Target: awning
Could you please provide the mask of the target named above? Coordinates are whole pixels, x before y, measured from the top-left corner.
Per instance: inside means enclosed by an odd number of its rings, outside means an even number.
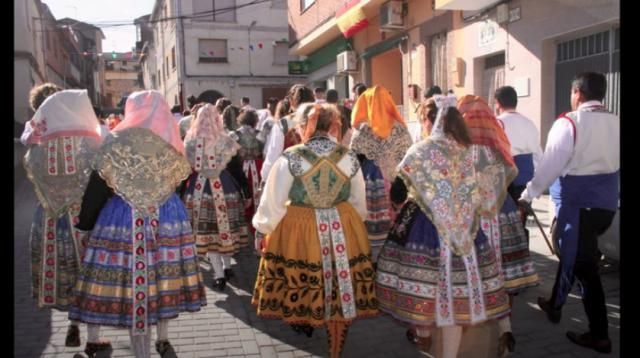
[[[349,38],[368,26],[369,24],[368,20],[362,8],[365,1],[357,0],[350,0],[342,7],[337,10],[335,15],[337,25],[345,38]]]
[[[361,58],[366,59],[370,58],[387,51],[392,49],[398,46],[402,41],[406,39],[406,36],[402,36],[383,41],[375,45],[368,48],[361,54]]]

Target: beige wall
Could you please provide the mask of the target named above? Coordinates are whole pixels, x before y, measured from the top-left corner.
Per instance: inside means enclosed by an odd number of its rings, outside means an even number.
[[[454,56],[464,59],[466,70],[463,86],[456,88],[457,95],[472,93],[479,94],[484,62],[483,57],[505,51],[505,84],[514,86],[516,79],[529,79],[529,96],[518,98],[518,110],[533,120],[541,130],[541,142],[545,142],[548,129],[555,118],[555,42],[593,32],[619,22],[619,0],[571,0],[537,1],[515,0],[508,3],[510,8],[520,7],[521,19],[511,23],[499,25],[495,42],[484,46],[479,46],[478,39],[480,29],[484,21],[477,21],[469,23],[454,32],[455,41]],[[489,19],[495,20],[495,9],[489,15]],[[456,21],[461,27],[465,24],[456,16]]]
[[[371,86],[381,85],[390,91],[396,105],[401,105],[403,101],[402,61],[402,53],[397,49],[393,49],[376,56],[371,59],[372,73],[372,77]]]

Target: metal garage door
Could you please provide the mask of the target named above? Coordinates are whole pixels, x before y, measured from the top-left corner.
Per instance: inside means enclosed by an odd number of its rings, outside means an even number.
[[[557,44],[556,59],[556,115],[570,110],[570,99],[571,81],[576,74],[587,71],[601,72],[607,76],[607,93],[603,104],[611,111],[619,116],[620,110],[620,42],[619,27],[609,30],[563,42]]]

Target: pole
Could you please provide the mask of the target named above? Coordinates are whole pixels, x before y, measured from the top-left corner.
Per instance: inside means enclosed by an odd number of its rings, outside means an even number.
[[[532,205],[525,205],[526,210],[527,214],[528,214],[532,215],[546,242],[552,254],[557,256],[558,255],[554,250],[537,216],[531,206]]]

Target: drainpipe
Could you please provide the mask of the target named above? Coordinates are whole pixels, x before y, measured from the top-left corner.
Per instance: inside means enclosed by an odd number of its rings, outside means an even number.
[[[177,27],[177,31],[178,33],[176,37],[177,45],[179,52],[180,56],[175,59],[179,62],[178,69],[178,81],[180,90],[179,91],[180,101],[181,105],[185,103],[184,96],[184,84],[189,76],[187,75],[186,68],[185,42],[184,31],[184,27],[182,13],[182,0],[177,0],[177,7],[176,11],[178,20]]]

